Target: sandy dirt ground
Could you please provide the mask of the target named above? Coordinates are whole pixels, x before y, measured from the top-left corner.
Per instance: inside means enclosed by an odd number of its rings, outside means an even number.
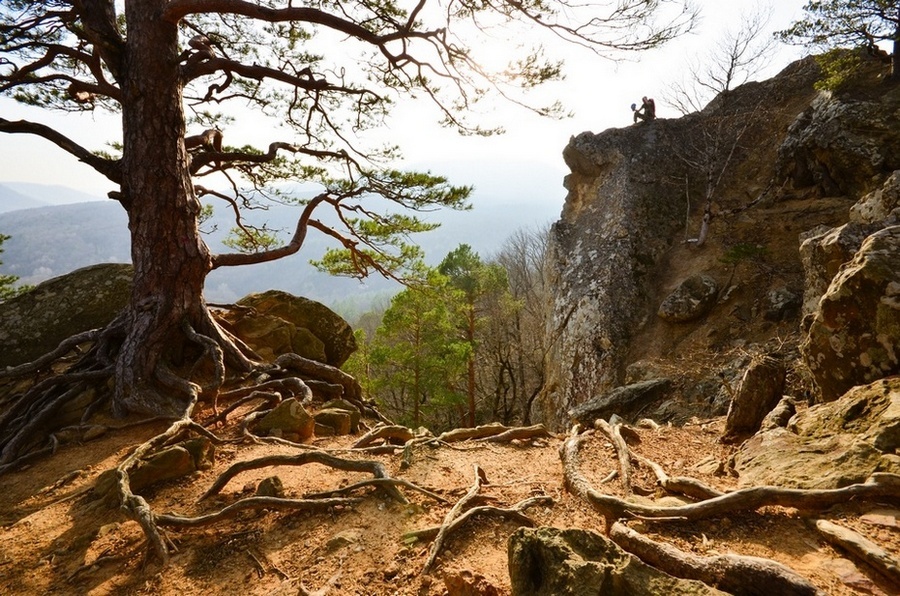
[[[450,534],[431,574],[422,573],[432,542],[404,537],[404,533],[439,525],[448,511],[473,485],[477,465],[487,477],[479,503],[505,507],[537,495],[550,496],[553,503],[526,510],[535,525],[604,530],[604,520],[590,505],[566,491],[559,451],[563,436],[509,444],[466,441],[449,445],[416,447],[409,467],[401,467],[402,455],[362,455],[344,451],[357,437],[317,438],[310,444],[344,458],[380,460],[391,475],[433,492],[444,500],[402,488],[410,503],[400,504],[377,489],[366,488],[354,493],[361,501],[320,512],[251,510],[203,527],[163,530],[173,555],[164,569],[147,556],[147,544],[139,525],[97,497],[92,487],[98,475],[121,460],[134,446],[166,428],[157,424],[110,432],[95,441],[62,447],[55,455],[0,478],[0,594],[150,594],[168,596],[202,594],[320,594],[374,595],[510,594],[506,541],[521,524],[490,516],[477,517]],[[792,568],[829,594],[892,594],[897,590],[871,570],[830,547],[811,529],[800,511],[771,508],[692,523],[633,521],[628,524],[650,536],[696,554],[734,553],[771,558]],[[158,484],[142,491],[154,512],[195,516],[216,510],[254,493],[260,480],[277,474],[288,498],[339,488],[367,478],[366,474],[340,471],[319,464],[267,468],[240,473],[215,498],[197,501],[219,474],[232,463],[278,453],[298,453],[298,448],[285,445],[235,443],[217,446],[215,467],[181,479]],[[641,430],[634,450],[662,465],[669,474],[688,475],[725,490],[735,488],[735,477],[702,472],[710,461],[727,462],[730,448],[719,442],[722,419],[683,426]],[[897,503],[849,503],[817,515],[855,528],[900,557]],[[599,433],[588,438],[581,451],[583,473],[604,493],[623,495],[618,479],[600,484],[618,464],[613,446]],[[652,494],[656,481],[649,470],[637,466],[633,482]]]

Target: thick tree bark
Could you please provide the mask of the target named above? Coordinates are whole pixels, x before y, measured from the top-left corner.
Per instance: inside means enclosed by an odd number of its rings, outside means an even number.
[[[204,280],[211,267],[209,251],[199,235],[198,220],[200,205],[194,195],[189,173],[189,157],[184,147],[185,121],[182,100],[182,84],[178,62],[177,27],[159,17],[168,2],[164,0],[126,1],[125,8],[128,26],[123,95],[123,204],[128,208],[134,270],[134,283],[127,319],[128,332],[117,357],[114,411],[120,414],[130,411],[156,414],[180,411],[191,388],[187,383],[179,383],[166,370],[177,371],[188,343],[185,326],[190,325],[206,332],[209,321],[202,295]]]

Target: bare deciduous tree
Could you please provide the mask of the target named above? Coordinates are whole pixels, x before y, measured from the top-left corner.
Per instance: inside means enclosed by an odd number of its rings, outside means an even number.
[[[664,101],[684,115],[702,110],[711,99],[749,81],[768,65],[767,59],[775,49],[776,41],[769,33],[768,28],[771,9],[758,6],[752,11],[743,14],[737,28],[725,30],[710,50],[699,57],[690,60],[686,67],[686,75],[679,81],[673,82],[663,94]]]

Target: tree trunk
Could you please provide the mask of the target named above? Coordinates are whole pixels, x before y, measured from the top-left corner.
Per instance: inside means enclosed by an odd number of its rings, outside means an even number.
[[[899,8],[897,13],[898,19],[898,24],[894,34],[893,47],[893,52],[891,58],[891,73],[890,75],[891,79],[896,80],[900,79],[900,10]]]
[[[182,100],[182,84],[178,62],[177,27],[159,18],[168,0],[141,0],[124,3],[128,25],[127,40],[126,79],[123,85],[123,202],[129,214],[134,281],[130,305],[125,315],[127,333],[116,361],[116,389],[112,408],[116,413],[135,412],[157,414],[183,412],[189,387],[185,382],[180,384],[164,371],[176,371],[182,365],[188,340],[184,329],[186,324],[205,329],[209,322],[202,291],[206,275],[212,269],[209,251],[199,234],[198,221],[200,205],[194,194],[189,173],[189,157],[184,147],[185,121]]]
[[[476,419],[475,412],[476,408],[475,391],[475,351],[476,347],[475,340],[475,310],[474,303],[471,303],[468,312],[467,339],[470,344],[472,351],[468,359],[467,366],[467,387],[468,409],[468,418],[467,422],[469,427],[475,427],[476,423]]]

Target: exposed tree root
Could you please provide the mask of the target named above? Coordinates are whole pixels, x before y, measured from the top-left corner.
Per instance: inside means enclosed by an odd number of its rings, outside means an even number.
[[[626,487],[626,494],[631,494],[630,477],[630,461],[635,460],[651,469],[656,477],[658,485],[670,493],[684,495],[697,500],[703,500],[721,496],[725,493],[689,477],[670,477],[659,464],[631,450],[624,438],[622,432],[624,427],[621,423],[611,424],[599,419],[595,424],[596,428],[604,433],[612,441],[617,452],[622,472],[623,483]]]
[[[147,502],[142,496],[134,494],[131,489],[129,475],[130,470],[136,467],[144,457],[151,453],[154,449],[164,444],[170,439],[180,434],[183,430],[192,428],[196,424],[189,418],[196,402],[196,397],[191,403],[181,419],[175,422],[164,432],[152,438],[136,448],[132,453],[115,468],[116,480],[116,489],[119,500],[120,506],[128,516],[139,524],[148,540],[151,550],[163,565],[167,564],[169,552],[167,547],[160,534],[153,514]]]
[[[611,539],[622,548],[649,564],[675,577],[697,580],[737,596],[768,595],[814,596],[819,593],[816,587],[792,570],[774,561],[768,559],[730,554],[706,557],[698,556],[679,550],[673,546],[653,541],[621,523],[612,524],[609,534]]]
[[[768,506],[782,506],[808,511],[818,511],[854,499],[867,500],[885,498],[900,498],[900,475],[875,473],[864,483],[855,484],[839,489],[792,489],[770,486],[752,487],[731,492],[695,503],[679,506],[653,506],[630,502],[621,498],[600,493],[581,472],[578,451],[585,436],[574,436],[567,439],[560,447],[566,485],[570,491],[588,502],[605,518],[607,529],[617,520],[638,517],[659,520],[696,520],[724,515],[737,511],[753,510]]]
[[[362,400],[362,390],[355,378],[335,367],[302,357],[296,354],[290,353],[279,356],[275,362],[276,366],[288,371],[298,373],[302,376],[308,376],[317,381],[324,381],[331,384],[340,385],[343,389],[342,397],[357,406],[362,413],[384,422],[390,422],[379,412]]]
[[[39,371],[69,353],[78,346],[85,343],[95,341],[100,335],[101,329],[94,329],[74,335],[62,341],[57,348],[33,361],[16,366],[12,366],[0,371],[0,379],[7,378],[16,378],[25,376]]]
[[[250,509],[261,510],[269,509],[274,510],[309,511],[326,511],[336,506],[346,506],[362,502],[361,498],[294,499],[273,497],[257,496],[239,500],[218,511],[195,517],[188,517],[170,514],[162,514],[154,515],[153,519],[157,525],[171,527],[195,527],[212,524],[234,516],[239,512]]]
[[[40,432],[51,425],[51,420],[55,419],[62,407],[72,400],[81,396],[92,382],[104,381],[112,375],[112,368],[69,373],[50,377],[34,385],[10,405],[0,420],[0,466],[14,465],[19,458],[40,447],[49,435],[50,431]]]
[[[443,442],[449,443],[473,439],[478,439],[491,436],[495,436],[509,430],[511,428],[499,423],[491,423],[479,426],[472,428],[464,428],[454,429],[444,432],[436,438]]]
[[[532,497],[519,502],[510,508],[503,508],[491,506],[472,506],[477,500],[485,498],[480,493],[481,487],[488,482],[485,473],[479,466],[475,464],[474,469],[475,478],[472,486],[467,492],[448,512],[440,526],[428,528],[404,534],[403,540],[424,540],[433,539],[429,554],[421,573],[426,574],[430,573],[448,535],[470,519],[478,515],[495,515],[510,519],[531,528],[535,523],[523,512],[529,508],[538,505],[549,505],[553,503],[553,498],[545,495]]]
[[[479,515],[493,515],[509,519],[528,527],[534,527],[534,522],[528,516],[524,515],[524,511],[532,507],[540,505],[550,505],[554,502],[551,496],[541,495],[523,500],[508,508],[504,508],[492,506],[476,506],[466,511],[449,523],[446,532],[449,534],[472,518]],[[444,526],[435,526],[406,533],[402,536],[404,540],[433,540]]]
[[[515,440],[525,440],[537,438],[546,438],[552,436],[542,424],[525,427],[508,427],[499,423],[492,423],[471,428],[454,429],[443,433],[436,438],[439,442],[450,443],[468,440],[478,440],[492,442],[509,442]]]
[[[394,441],[399,443],[398,448],[409,441],[415,438],[414,432],[410,429],[404,426],[397,425],[379,424],[361,437],[351,447],[357,449],[370,446],[377,440]]]
[[[612,442],[616,452],[619,463],[619,473],[625,493],[629,495],[633,494],[633,490],[631,480],[631,456],[630,451],[620,431],[621,425],[617,425],[613,426],[604,420],[600,419],[595,422],[595,426],[599,429],[603,431]]]
[[[472,486],[467,492],[450,510],[445,516],[440,528],[433,542],[426,562],[422,570],[422,574],[428,574],[431,570],[448,532],[450,524],[478,497],[482,485],[488,483],[486,476],[483,470],[476,464],[474,467],[475,478]]]
[[[852,530],[826,520],[820,519],[815,522],[816,530],[830,543],[845,551],[873,568],[900,589],[900,562],[881,547]]]
[[[386,485],[401,486],[425,495],[441,503],[450,503],[447,499],[435,493],[406,480],[390,478],[381,478],[362,481],[339,489],[314,493],[307,493],[304,497],[308,499],[315,499],[328,498],[340,495],[349,494],[361,488],[372,486],[381,487]]]
[[[213,484],[199,499],[203,500],[219,493],[232,478],[240,473],[250,470],[279,465],[298,466],[314,463],[325,465],[345,471],[366,472],[371,474],[377,479],[391,479],[383,465],[379,462],[368,460],[352,460],[342,459],[320,451],[312,451],[294,455],[276,455],[235,463],[219,476]],[[406,497],[393,485],[388,483],[381,487],[393,499],[404,504],[408,503]]]

